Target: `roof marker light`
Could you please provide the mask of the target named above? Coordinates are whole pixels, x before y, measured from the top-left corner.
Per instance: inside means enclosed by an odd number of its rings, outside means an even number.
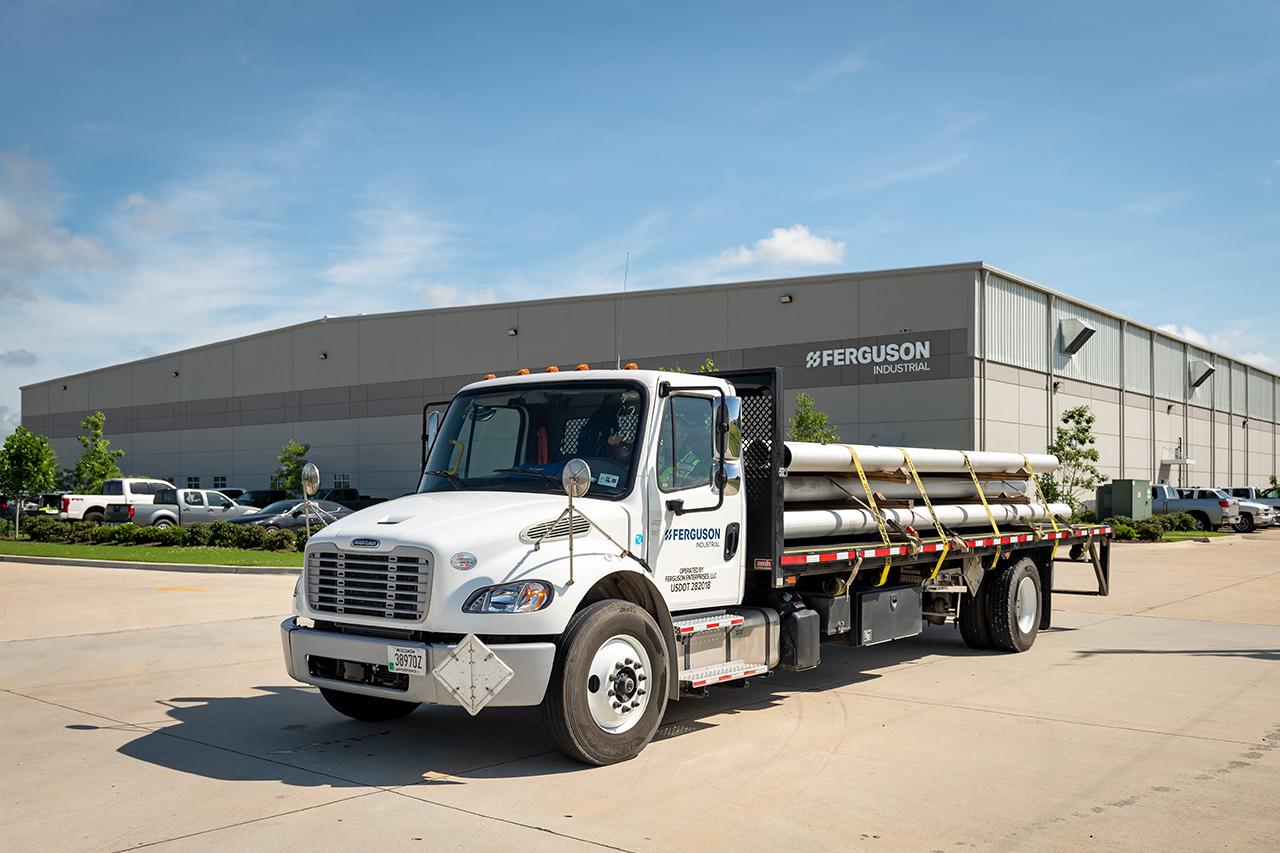
[[[482,379],[487,380],[496,379],[496,375],[492,373],[488,374],[486,374]]]
[[[635,363],[628,363],[624,369],[631,370],[637,370],[639,366]]]
[[[588,370],[590,369],[588,365],[584,363],[585,364],[579,364],[576,368],[576,370],[581,371]]]
[[[527,369],[522,368],[517,371],[516,376],[530,375],[530,371]]]
[[[551,373],[554,372],[559,372],[559,367],[554,365],[548,367],[545,372]]]

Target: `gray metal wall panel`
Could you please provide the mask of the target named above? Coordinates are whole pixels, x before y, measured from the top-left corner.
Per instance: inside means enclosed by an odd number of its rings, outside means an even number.
[[[1130,325],[1125,327],[1125,388],[1130,391],[1143,394],[1151,394],[1151,354],[1150,349],[1152,333]]]
[[[1211,380],[1214,385],[1214,408],[1220,411],[1230,412],[1231,390],[1231,361],[1222,355],[1215,355],[1213,361],[1216,368],[1215,374]]]
[[[1214,391],[1216,372],[1207,379],[1197,388],[1190,388],[1191,377],[1189,368],[1186,379],[1190,402],[1195,405],[1212,408],[1214,404]],[[1198,360],[1213,365],[1213,355],[1206,351],[1193,347],[1188,347],[1188,365],[1191,361]]]
[[[994,361],[1043,372],[1048,372],[1047,343],[1048,339],[1047,318],[1048,295],[1031,288],[1008,281],[996,275],[989,275],[986,312],[988,330],[989,358]]]
[[[1273,415],[1273,379],[1268,375],[1249,368],[1248,375],[1248,417],[1271,422]]]
[[[1119,388],[1121,367],[1120,360],[1120,322],[1116,319],[1063,300],[1059,299],[1054,302],[1051,334],[1055,371],[1058,375],[1082,381]],[[1063,342],[1058,331],[1061,321],[1068,318],[1078,319],[1094,327],[1096,331],[1075,355],[1069,356],[1060,353]]]
[[[1246,415],[1247,373],[1246,366],[1234,362],[1231,373],[1231,410],[1232,414]]]
[[[1184,355],[1183,344],[1158,334],[1155,339],[1155,364],[1156,396],[1171,400],[1180,401],[1185,400],[1188,383]]]

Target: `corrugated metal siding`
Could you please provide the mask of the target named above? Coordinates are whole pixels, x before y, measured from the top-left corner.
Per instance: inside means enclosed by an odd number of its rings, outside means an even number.
[[[988,357],[993,361],[1048,373],[1047,295],[1031,288],[1008,281],[998,276],[989,274],[986,305],[987,335],[990,350]]]
[[[1248,373],[1248,417],[1271,422],[1273,414],[1273,381],[1271,376],[1249,368]]]
[[[1231,406],[1231,413],[1241,415],[1246,415],[1247,374],[1245,365],[1237,364],[1232,364],[1231,379],[1231,391],[1232,395]]]
[[[1158,334],[1155,339],[1155,364],[1156,396],[1171,400],[1184,401],[1188,384],[1182,344]]]
[[[1120,380],[1120,324],[1117,320],[1075,304],[1059,299],[1054,302],[1051,333],[1053,342],[1053,354],[1056,373],[1065,377],[1118,388]],[[1063,355],[1060,350],[1064,343],[1059,330],[1061,321],[1068,318],[1076,318],[1094,327],[1096,331],[1092,336],[1074,356]]]
[[[1136,393],[1151,394],[1151,378],[1150,374],[1151,362],[1151,333],[1131,325],[1125,327],[1125,388]]]
[[[1220,355],[1215,355],[1214,360],[1216,371],[1212,380],[1215,388],[1215,408],[1220,411],[1230,412],[1231,386],[1231,364],[1229,359]]]
[[[1189,366],[1186,378],[1189,397],[1192,404],[1208,408],[1212,408],[1214,400],[1214,385],[1216,373],[1212,375],[1201,385],[1197,388],[1191,388],[1190,384],[1191,378],[1191,371]],[[1188,366],[1193,361],[1199,360],[1211,365],[1214,363],[1212,354],[1206,351],[1192,347],[1188,347]]]

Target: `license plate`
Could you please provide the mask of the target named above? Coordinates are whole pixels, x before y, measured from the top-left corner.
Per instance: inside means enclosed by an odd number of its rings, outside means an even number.
[[[419,648],[409,647],[387,646],[388,668],[391,672],[422,676],[427,676],[425,650]]]

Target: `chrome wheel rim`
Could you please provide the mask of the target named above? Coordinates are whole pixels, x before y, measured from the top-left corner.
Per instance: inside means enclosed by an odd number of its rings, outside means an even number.
[[[586,688],[587,702],[593,721],[603,730],[612,734],[619,734],[635,727],[649,705],[649,677],[651,670],[649,657],[642,645],[632,636],[618,635],[609,639],[596,651],[589,668]]]
[[[1031,632],[1038,618],[1038,600],[1034,580],[1029,576],[1021,579],[1018,584],[1015,600],[1015,606],[1017,622],[1020,632],[1025,635]]]

